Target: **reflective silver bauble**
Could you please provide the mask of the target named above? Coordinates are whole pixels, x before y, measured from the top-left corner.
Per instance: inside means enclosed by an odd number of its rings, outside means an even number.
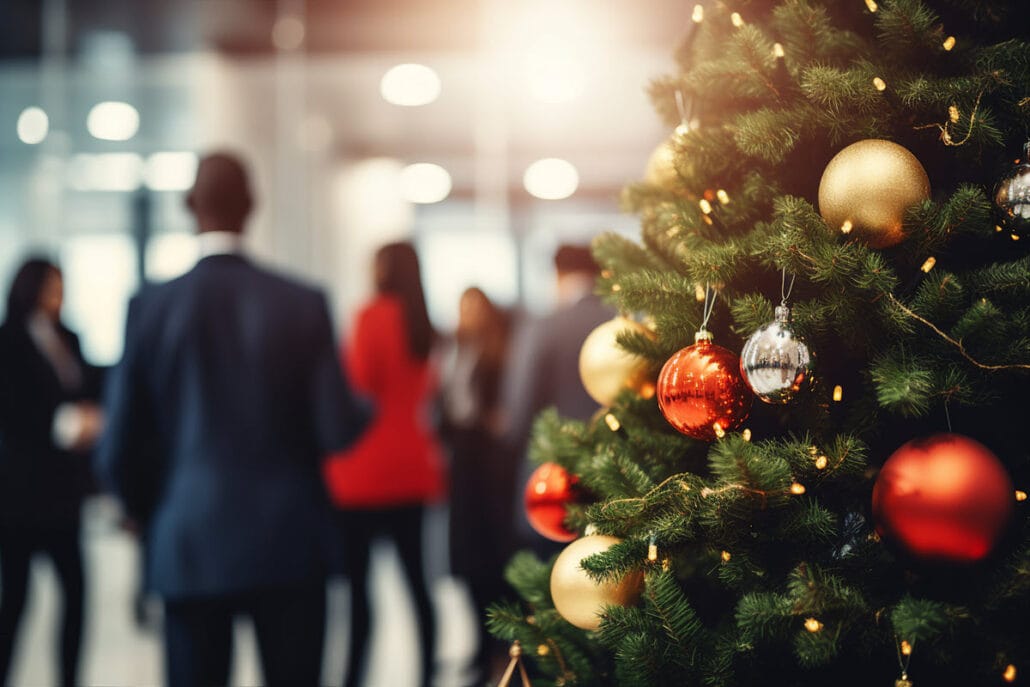
[[[1000,224],[1015,236],[1026,235],[1030,229],[1030,141],[1025,146],[1024,154],[995,187],[994,196],[994,202]]]
[[[810,386],[812,375],[812,356],[807,346],[794,332],[790,323],[790,308],[781,304],[775,310],[776,319],[753,334],[744,345],[740,358],[742,376],[757,397],[766,403],[775,404],[785,404],[792,400],[796,394]]]

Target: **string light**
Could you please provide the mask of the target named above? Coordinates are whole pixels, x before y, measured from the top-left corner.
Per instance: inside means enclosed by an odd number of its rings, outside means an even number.
[[[658,561],[658,548],[655,539],[654,535],[652,535],[649,544],[648,549],[647,560],[652,563]]]
[[[750,428],[746,428],[742,431],[741,435],[744,441],[748,442],[751,441],[752,435]]]
[[[1017,670],[1015,664],[1008,664],[1005,669],[1003,673],[1003,678],[1006,682],[1011,683],[1015,682],[1017,675]]]
[[[731,555],[729,551],[723,550],[721,553],[721,558],[724,563],[730,561],[731,557]]]
[[[882,92],[886,89],[886,85],[885,81],[881,78],[877,76],[873,79],[872,83],[877,90]]]
[[[1002,227],[1000,225],[996,225],[995,227],[995,231],[999,233],[1003,231]]]
[[[706,298],[705,288],[699,283],[695,285],[695,297],[698,302],[704,302]]]
[[[794,495],[803,495],[806,491],[805,486],[796,481],[791,484],[790,489],[790,493]]]
[[[612,284],[611,288],[612,292],[617,292],[621,291],[621,286],[618,284]]]
[[[960,118],[960,114],[958,109],[956,105],[953,104],[949,106],[949,120],[953,123],[957,123]]]
[[[545,644],[541,644],[537,647],[536,651],[539,656],[547,656],[550,652],[550,648]]]
[[[908,656],[912,654],[912,646],[907,640],[903,640],[900,642],[901,652],[903,655]]]
[[[865,0],[865,3],[870,12],[874,13],[878,11],[878,6],[875,0]]]
[[[773,54],[775,58],[781,59],[785,57],[785,52],[782,44],[776,42],[773,46]]]
[[[815,461],[815,466],[818,470],[822,470],[826,468],[828,464],[828,458],[824,455],[819,455]]]
[[[955,36],[948,36],[944,41],[942,45],[945,51],[950,51],[954,48],[956,44],[956,40]]]
[[[692,17],[692,21],[697,24],[699,24],[703,21],[704,15],[704,7],[700,4],[694,6]]]
[[[699,202],[699,206],[703,213],[708,214],[712,213],[712,207],[710,203],[707,199],[702,198]]]
[[[1020,240],[1020,236],[1017,234],[1013,233],[1012,235],[1011,233],[1011,238],[1013,241],[1017,241]]]
[[[1026,492],[1021,490],[1015,490],[1015,497],[1017,502],[1022,502],[1027,500],[1028,496]]]
[[[838,402],[842,400],[843,391],[841,385],[836,385],[833,390],[833,401]]]
[[[713,429],[716,436],[721,439],[725,437],[726,433],[722,427],[720,423],[716,422],[713,425]]]
[[[840,229],[842,234],[847,234],[851,232],[853,228],[853,223],[849,220],[845,220],[842,224]]]
[[[722,205],[726,205],[731,201],[728,194],[724,189],[719,189],[716,193],[717,198]]]
[[[810,455],[815,456],[818,454],[818,448],[813,445],[809,447],[809,451]]]
[[[731,15],[731,21],[733,25],[737,28],[741,28],[745,23],[741,15],[737,12],[733,12]]]
[[[813,633],[819,632],[823,628],[823,624],[814,617],[810,617],[805,620],[804,625],[805,628],[808,632]]]
[[[621,424],[619,420],[611,413],[607,413],[604,418],[605,422],[609,429],[613,432],[617,432],[621,428]]]
[[[676,126],[673,133],[679,136],[684,136],[689,133],[690,129],[688,122],[682,122]]]
[[[932,270],[936,263],[936,258],[930,255],[924,262],[920,268],[922,272],[927,273]]]

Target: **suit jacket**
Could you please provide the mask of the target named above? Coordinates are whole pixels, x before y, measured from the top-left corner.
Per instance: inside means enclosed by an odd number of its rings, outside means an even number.
[[[89,457],[59,449],[52,440],[52,428],[55,411],[61,403],[96,399],[99,394],[99,372],[83,360],[77,336],[65,327],[58,325],[58,333],[83,372],[81,385],[76,389],[64,389],[50,362],[38,349],[23,324],[8,323],[0,327],[0,528],[14,529],[33,528],[53,529],[78,526],[80,505],[88,483]]]
[[[505,440],[508,458],[513,464],[510,470],[513,480],[514,492],[507,496],[516,514],[514,527],[515,535],[522,545],[530,546],[545,559],[562,548],[545,540],[531,529],[525,515],[523,491],[533,468],[526,456],[533,422],[540,411],[553,406],[562,417],[587,421],[598,409],[598,404],[587,394],[579,375],[579,355],[583,342],[592,330],[616,314],[595,295],[587,295],[572,305],[561,308],[544,317],[528,321],[517,334],[504,387],[504,398],[509,417]]]
[[[324,579],[329,561],[328,503],[320,475],[321,457],[354,442],[368,421],[369,412],[352,396],[337,360],[326,302],[321,293],[265,271],[237,255],[216,255],[202,259],[189,273],[168,283],[145,289],[130,301],[123,358],[113,374],[107,395],[108,428],[98,454],[99,472],[144,532],[146,588],[171,598],[223,595],[306,584]]]

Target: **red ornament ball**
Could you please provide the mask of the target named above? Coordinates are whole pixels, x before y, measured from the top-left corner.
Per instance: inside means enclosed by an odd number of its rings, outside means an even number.
[[[578,501],[575,489],[576,478],[559,465],[549,462],[541,464],[532,474],[525,489],[525,505],[528,521],[535,531],[546,538],[558,542],[569,542],[577,538],[577,533],[567,528],[564,523],[567,512],[567,505]]]
[[[740,362],[738,356],[726,348],[713,344],[710,339],[700,335],[697,342],[680,350],[665,363],[658,378],[657,395],[660,409],[668,422],[680,432],[695,439],[707,441],[714,440],[721,431],[729,431],[737,428],[747,419],[753,400],[753,394],[740,374]]]
[[[960,435],[945,433],[911,441],[898,448],[884,464],[877,478],[872,495],[872,510],[877,532],[920,560],[960,563],[972,563],[988,557],[1012,515],[1014,497],[1013,484],[1004,466],[992,452],[977,441]]]

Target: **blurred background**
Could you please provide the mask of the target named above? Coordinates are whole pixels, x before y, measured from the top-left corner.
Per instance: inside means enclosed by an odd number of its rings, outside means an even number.
[[[410,237],[420,253],[431,318],[442,331],[454,328],[461,291],[474,284],[499,304],[545,313],[555,301],[552,257],[559,243],[581,242],[606,229],[635,235],[638,222],[618,211],[619,188],[642,177],[649,153],[668,136],[645,95],[648,81],[671,69],[671,55],[687,29],[693,4],[667,0],[596,0],[5,0],[0,28],[0,281],[9,286],[13,271],[29,251],[49,254],[63,267],[67,297],[63,320],[81,336],[86,359],[97,365],[111,365],[120,358],[125,305],[142,280],[164,281],[188,270],[197,258],[192,225],[182,203],[200,154],[213,149],[237,150],[250,163],[256,184],[257,208],[248,232],[248,247],[262,262],[320,284],[330,292],[340,331],[371,290],[370,257],[379,244]],[[130,592],[136,582],[135,546],[99,515],[86,520],[91,610],[83,661],[83,676],[89,684],[155,684],[161,676],[158,639],[133,628]],[[37,562],[28,622],[13,673],[14,684],[49,685],[53,600],[46,562]],[[460,664],[473,621],[460,587],[447,580],[443,553],[435,563],[444,660]],[[397,640],[377,643],[373,684],[403,685],[416,660]],[[390,590],[400,574],[384,551],[377,580],[388,617],[405,624],[406,603]],[[244,645],[232,679],[241,685],[255,681],[252,651]],[[328,641],[338,645],[341,628],[332,629]]]

